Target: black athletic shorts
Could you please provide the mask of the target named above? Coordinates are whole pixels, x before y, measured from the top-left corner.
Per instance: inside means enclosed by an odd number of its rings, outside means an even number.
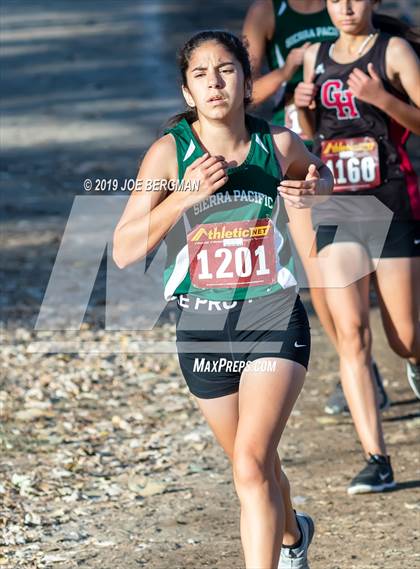
[[[189,389],[196,396],[202,398],[214,398],[238,392],[241,372],[253,366],[256,372],[273,371],[276,363],[260,360],[266,357],[274,357],[296,361],[307,369],[310,352],[310,329],[306,311],[297,293],[293,289],[277,292],[270,295],[243,301],[211,301],[192,295],[179,295],[177,302],[176,334],[179,363]]]
[[[338,231],[337,225],[327,223],[316,226],[316,240],[318,253],[325,247],[333,243],[354,242],[358,243],[363,246],[371,258],[408,258],[420,256],[420,221],[401,221],[397,220],[392,222],[385,237],[381,228],[380,222],[360,222],[350,221],[347,223],[340,222],[340,231]]]

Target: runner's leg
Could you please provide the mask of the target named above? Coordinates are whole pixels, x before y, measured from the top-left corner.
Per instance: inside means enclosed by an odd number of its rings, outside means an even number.
[[[233,454],[233,470],[235,487],[241,504],[241,535],[247,569],[277,567],[285,525],[285,505],[275,475],[275,465],[279,441],[291,411],[303,386],[306,370],[302,365],[292,361],[278,358],[263,358],[255,361],[276,361],[275,371],[243,371],[239,391],[239,418]]]
[[[321,285],[322,281],[322,274],[318,266],[317,260],[316,256],[311,257],[311,250],[315,251],[316,241],[316,235],[312,226],[311,213],[311,209],[297,209],[289,208],[288,212],[289,220],[289,229],[294,243],[304,268],[309,285],[312,304],[321,324],[329,339],[337,351],[337,335],[333,318],[327,303],[324,289]]]
[[[375,285],[379,301],[384,328],[391,348],[400,356],[418,364],[420,360],[420,335],[419,312],[420,286],[420,258],[384,258],[379,261],[376,272]]]
[[[339,288],[326,288],[326,298],[335,322],[337,333],[341,378],[344,391],[355,426],[367,457],[369,453],[385,455],[386,452],[378,406],[378,400],[371,362],[371,332],[369,324],[369,288],[370,276],[366,275],[350,285]],[[339,280],[341,274],[345,283],[348,269],[348,259],[352,259],[351,268],[354,274],[358,273],[357,267],[366,267],[368,262],[367,255],[363,247],[356,243],[339,243],[328,246],[328,266],[327,271],[330,279],[332,274]]]
[[[217,440],[225,452],[232,464],[233,462],[233,453],[235,440],[239,418],[239,396],[238,392],[226,396],[209,399],[198,398],[194,396],[205,418]],[[285,474],[282,470],[279,456],[276,452],[275,459],[275,469],[276,479],[279,485],[282,495],[285,508],[285,530],[283,541],[284,545],[293,545],[299,538],[299,533],[290,495],[290,487],[289,482]]]

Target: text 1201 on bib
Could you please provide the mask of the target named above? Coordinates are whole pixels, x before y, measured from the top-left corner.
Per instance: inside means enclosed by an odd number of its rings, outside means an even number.
[[[269,285],[275,283],[276,273],[274,238],[274,226],[269,218],[248,221],[226,222],[201,224],[197,226],[188,235],[188,247],[189,253],[191,282],[197,288],[242,287]]]

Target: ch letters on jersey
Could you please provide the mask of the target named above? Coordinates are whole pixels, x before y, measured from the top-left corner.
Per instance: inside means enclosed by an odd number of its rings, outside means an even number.
[[[357,107],[355,98],[349,88],[345,89],[343,83],[340,79],[330,79],[322,85],[320,97],[323,106],[328,109],[336,109],[337,120],[346,120],[360,118],[360,114]]]

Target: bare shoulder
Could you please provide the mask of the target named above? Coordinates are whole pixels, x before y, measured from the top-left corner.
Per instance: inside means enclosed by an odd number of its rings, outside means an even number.
[[[276,149],[283,155],[287,155],[288,150],[292,147],[294,140],[295,134],[288,128],[277,125],[270,124],[270,130]]]
[[[267,17],[274,16],[273,7],[271,0],[254,0],[251,4],[248,10],[247,14],[252,15],[254,18],[262,20]]]
[[[174,136],[168,133],[164,135],[158,139],[151,145],[146,154],[150,159],[161,158],[161,159],[165,158],[169,159],[172,157],[176,157],[176,144]]]
[[[386,68],[387,74],[391,81],[396,82],[397,86],[398,86],[400,82],[409,83],[412,81],[418,82],[419,70],[419,59],[415,51],[408,41],[400,37],[392,36],[389,41],[386,52]]]
[[[170,134],[166,134],[154,142],[147,151],[141,163],[141,169],[150,169],[159,173],[162,178],[171,178],[176,173],[177,165],[177,154],[175,138]]]
[[[397,61],[401,57],[403,57],[410,53],[415,55],[414,49],[413,49],[408,41],[403,38],[396,36],[390,38],[387,48],[387,57],[389,56],[393,60]]]
[[[282,172],[284,173],[288,171],[291,162],[296,152],[295,146],[296,144],[295,137],[296,135],[286,127],[274,125],[270,125],[270,129],[273,141],[274,152]]]
[[[316,42],[316,43],[311,44],[305,52],[305,56],[312,57],[316,57],[317,54],[321,44],[320,42]]]
[[[419,64],[419,60],[415,51],[408,41],[400,37],[392,36],[389,41],[386,52],[386,58],[387,68],[393,71],[399,71],[415,66]]]
[[[304,62],[309,64],[310,62],[314,67],[316,59],[321,43],[319,42],[316,43],[312,44],[311,45],[305,52],[304,57]]]
[[[312,44],[306,51],[305,50],[303,63],[304,69],[304,81],[308,82],[312,82],[314,76],[313,75],[315,67],[316,60],[320,45],[320,42]]]
[[[275,22],[272,0],[254,0],[247,11],[246,20],[247,27],[248,26],[258,27],[259,30],[265,33],[266,37],[270,38],[274,32]]]
[[[310,164],[315,164],[318,169],[323,165],[320,159],[309,151],[299,136],[295,133],[287,128],[274,125],[270,125],[271,134],[272,134],[274,150],[278,161],[284,174],[295,176],[302,175],[302,171],[306,171]]]

